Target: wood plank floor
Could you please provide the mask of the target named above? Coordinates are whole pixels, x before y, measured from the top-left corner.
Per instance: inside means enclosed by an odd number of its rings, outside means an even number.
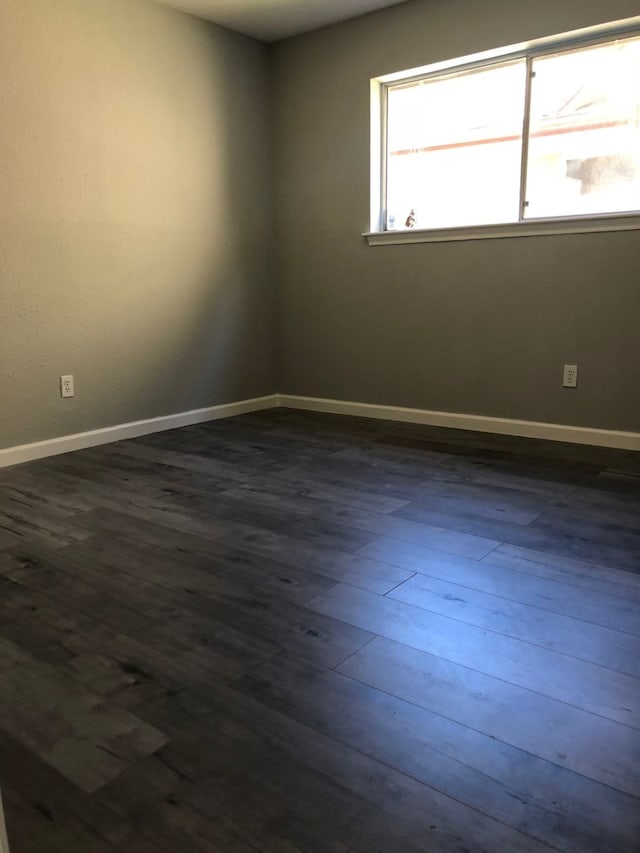
[[[0,781],[12,853],[203,853],[207,851],[326,853],[637,853],[640,849],[640,458],[634,453],[278,409],[125,441],[0,471]]]

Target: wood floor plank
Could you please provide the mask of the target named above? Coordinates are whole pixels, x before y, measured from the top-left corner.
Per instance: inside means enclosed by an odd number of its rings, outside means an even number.
[[[0,510],[22,520],[27,520],[32,522],[37,519],[40,524],[46,524],[49,529],[55,530],[57,522],[62,522],[63,528],[65,522],[73,518],[76,508],[69,508],[56,502],[49,501],[40,494],[3,483],[0,486]],[[80,539],[81,529],[76,529],[76,537]]]
[[[316,524],[318,519],[326,519],[357,530],[366,531],[376,536],[383,535],[432,547],[460,555],[479,558],[486,555],[498,545],[500,541],[461,532],[453,532],[440,526],[405,519],[397,516],[396,511],[392,514],[378,513],[370,510],[339,506],[314,499],[291,498],[287,501],[272,495],[268,492],[255,489],[249,491],[240,489],[224,491],[219,499],[244,504],[250,499],[260,506],[278,504],[284,506],[288,506],[312,517]],[[299,520],[290,529],[300,529],[303,521]]]
[[[100,570],[90,551],[59,560],[53,552],[38,561],[36,552],[32,552],[31,575],[22,577],[21,584],[37,590],[46,582],[43,594],[55,600],[74,602],[76,609],[90,613],[117,632],[142,640],[150,636],[186,664],[208,666],[222,676],[233,677],[238,666],[246,665],[244,635],[260,640],[268,647],[283,648],[295,638],[300,649],[312,659],[333,666],[371,639],[370,633],[333,619],[288,599],[289,584],[276,581],[278,588],[274,594],[226,579],[202,599],[187,586],[162,593],[158,584],[127,572]],[[120,603],[117,596],[124,593],[126,605]],[[214,572],[212,586],[217,584]]]
[[[221,740],[218,751],[215,775],[194,785],[192,780],[174,769],[159,755],[138,764],[100,792],[100,798],[109,806],[140,825],[140,831],[161,845],[163,850],[192,849],[198,852],[217,849],[212,844],[214,833],[218,836],[217,843],[226,844],[231,841],[229,848],[242,847],[243,842],[255,850],[291,853],[345,853],[349,846],[294,813],[296,799],[290,807],[287,796],[275,796],[260,774],[253,774],[248,764],[244,776],[244,787],[240,791],[241,779],[237,769],[239,763]],[[200,844],[202,834],[205,827],[206,835]]]
[[[355,450],[351,449],[333,455],[331,462],[355,462],[366,463],[367,459],[372,460],[378,468],[401,474],[409,469],[420,471],[428,478],[444,480],[455,484],[456,480],[496,486],[509,487],[533,494],[548,497],[561,497],[570,494],[574,487],[573,476],[565,476],[564,481],[560,473],[557,480],[538,476],[539,472],[533,466],[523,473],[512,473],[507,469],[503,470],[498,466],[476,459],[471,453],[468,459],[460,458],[434,451],[435,457],[428,461],[423,450],[410,453],[403,449],[398,453],[393,453],[387,448],[382,451],[378,445],[368,444]]]
[[[353,770],[347,773],[347,780],[329,780],[325,773],[301,772],[300,764],[293,754],[275,748],[269,743],[265,749],[262,739],[251,738],[248,744],[237,738],[233,748],[235,753],[247,752],[258,767],[261,776],[277,786],[284,785],[301,792],[305,811],[310,810],[309,818],[325,822],[333,812],[344,816],[338,819],[340,837],[363,850],[414,851],[432,849],[435,842],[442,851],[460,850],[461,844],[467,844],[475,851],[482,850],[488,839],[493,838],[495,843],[514,845],[523,850],[538,850],[542,847],[532,839],[468,809],[457,802],[421,784],[401,779],[397,773],[393,779],[386,769],[352,753],[356,767],[368,766],[370,772],[381,778],[378,784],[383,786],[393,781],[397,805],[393,813],[380,813],[344,784],[355,776]],[[419,823],[414,819],[408,826],[395,811],[414,811],[418,801],[425,814]],[[474,839],[467,842],[460,830],[471,821],[474,826]],[[327,747],[335,757],[339,746],[335,744]],[[436,812],[439,824],[433,823]],[[205,781],[204,792],[210,789]],[[297,801],[291,808],[299,808]],[[233,742],[233,733],[227,733]],[[223,792],[216,788],[218,796]],[[284,789],[278,798],[284,797]]]
[[[292,477],[286,472],[269,477],[254,477],[247,483],[229,490],[229,497],[237,497],[244,495],[246,499],[260,501],[269,500],[281,506],[287,506],[290,499],[294,507],[299,500],[298,507],[306,506],[311,513],[321,508],[327,514],[331,507],[340,506],[383,513],[388,513],[406,506],[410,501],[344,487],[318,484],[310,479]],[[225,492],[220,497],[226,497]]]
[[[322,535],[323,527],[318,526],[316,542],[278,530],[266,529],[253,524],[246,524],[229,521],[215,530],[215,537],[163,525],[160,519],[153,521],[141,514],[130,515],[121,511],[103,510],[86,519],[97,534],[122,537],[157,545],[172,552],[176,549],[188,554],[196,554],[214,557],[226,548],[235,548],[239,553],[246,552],[293,567],[301,566],[312,572],[337,581],[342,581],[382,594],[410,577],[412,572],[350,553],[317,541]]]
[[[296,447],[293,443],[287,448],[262,445],[244,441],[236,436],[223,438],[215,437],[210,438],[200,432],[194,434],[187,431],[174,430],[147,435],[141,438],[140,442],[156,448],[189,452],[194,448],[199,454],[204,450],[208,458],[214,460],[218,457],[226,462],[249,464],[254,471],[271,471],[281,469],[295,462],[302,464],[326,456],[326,453],[318,453],[303,445]]]
[[[208,843],[200,843],[195,834],[173,817],[179,809],[187,817],[181,805],[185,793],[191,786],[190,781],[181,777],[170,769],[156,756],[151,756],[146,760],[129,769],[113,782],[105,786],[98,794],[101,805],[114,812],[123,820],[134,825],[142,836],[162,850],[192,850],[198,853],[212,849]]]
[[[394,816],[382,814],[352,794],[341,784],[313,771],[309,765],[304,766],[297,758],[284,754],[270,744],[266,750],[256,738],[247,743],[240,739],[231,740],[237,758],[247,769],[252,782],[249,803],[238,808],[247,782],[236,772],[234,761],[196,787],[191,798],[203,810],[210,810],[211,800],[216,800],[231,813],[238,812],[237,821],[247,811],[260,819],[256,834],[263,838],[270,837],[264,826],[283,824],[287,825],[287,840],[301,851],[344,853],[354,845],[363,850],[383,849],[393,853],[417,853],[426,847],[408,838],[405,829]],[[333,823],[334,838],[326,829],[329,820]],[[272,849],[281,850],[281,842],[275,842]],[[296,792],[295,798],[290,797],[291,790]]]
[[[527,523],[541,513],[551,504],[562,501],[568,502],[575,492],[570,492],[568,497],[561,499],[552,499],[525,491],[516,487],[493,485],[455,478],[455,483],[441,476],[422,480],[419,484],[405,483],[399,490],[413,503],[420,506],[437,508],[448,502],[460,503],[474,510],[477,514],[510,520],[520,523]],[[384,482],[380,485],[386,493],[395,491]]]
[[[316,595],[331,588],[338,581],[296,565],[287,565],[226,543],[217,542],[213,550],[204,542],[200,543],[202,553],[195,548],[187,550],[175,544],[175,539],[163,545],[135,542],[124,538],[115,543],[106,536],[94,536],[86,546],[75,548],[74,557],[82,560],[81,567],[94,576],[95,562],[118,573],[122,572],[175,591],[185,592],[189,595],[205,596],[214,598],[222,594],[248,590],[257,595],[267,592],[302,605]]]
[[[553,614],[539,608],[511,602],[496,596],[438,579],[422,576],[418,582],[408,581],[391,591],[389,597],[451,618],[577,658],[634,678],[630,679],[621,678],[616,693],[626,695],[635,708],[629,710],[628,724],[640,726],[640,639],[612,629],[586,623],[572,616]],[[626,691],[621,684],[626,681],[630,684]]]
[[[589,513],[594,511],[606,513],[610,510],[622,512],[635,512],[640,504],[640,486],[634,490],[627,489],[620,492],[602,489],[601,481],[595,481],[592,484],[576,488],[571,494],[568,502],[570,506],[566,507],[562,503],[557,507],[560,509],[567,508]],[[551,504],[552,508],[557,505]]]
[[[539,518],[526,525],[505,521],[490,519],[471,513],[452,513],[439,510],[427,510],[420,506],[410,504],[394,511],[393,516],[424,524],[439,526],[446,529],[464,531],[504,543],[546,552],[555,555],[571,557],[588,561],[611,563],[630,570],[640,572],[640,537],[628,529],[615,529],[608,525],[597,524],[592,520],[569,521],[553,524],[548,521],[550,514],[546,514],[546,521]]]
[[[98,697],[63,675],[60,670],[40,662],[8,641],[0,638],[0,667],[4,700],[0,713],[0,727],[32,749],[46,761],[86,791],[91,792],[121,773],[127,765],[156,750],[166,742],[165,735],[123,710],[104,706]]]
[[[627,547],[632,553],[640,550],[640,529],[638,525],[638,512],[629,512],[625,516],[610,510],[605,518],[603,512],[591,514],[581,514],[574,511],[563,511],[550,507],[530,523],[529,527],[537,531],[551,532],[555,535],[560,533],[585,538],[597,544],[605,544],[615,547]],[[626,509],[631,510],[631,500]],[[640,513],[640,502],[636,508]]]
[[[382,512],[390,512],[404,505],[409,501],[360,490],[320,484],[311,479],[292,478],[288,470],[271,472],[267,475],[261,475],[249,466],[229,465],[214,474],[172,466],[161,450],[150,454],[151,448],[132,442],[119,442],[95,454],[94,459],[106,458],[117,466],[126,468],[129,473],[141,472],[150,483],[164,491],[166,495],[194,491],[210,495],[229,489],[266,490],[273,495],[307,497]],[[148,462],[149,457],[157,464],[151,470]],[[84,469],[80,466],[78,474]]]
[[[631,549],[638,548],[640,537],[638,522],[640,515],[640,500],[636,501],[628,499],[623,508],[615,506],[599,505],[601,506],[588,505],[583,501],[574,501],[570,498],[565,502],[556,501],[530,522],[531,526],[537,529],[560,531],[615,545],[626,541]]]
[[[216,676],[223,678],[237,676],[246,665],[264,659],[275,652],[279,647],[266,642],[248,642],[245,636],[230,626],[226,628],[212,625],[211,621],[185,607],[185,603],[191,604],[191,594],[185,593],[181,598],[161,597],[159,586],[137,579],[131,584],[124,583],[117,573],[110,575],[104,570],[86,574],[79,570],[74,574],[67,566],[59,566],[51,557],[37,565],[30,577],[22,579],[22,586],[36,590],[45,582],[46,588],[44,594],[54,606],[71,605],[77,613],[89,613],[95,621],[103,620],[111,631],[107,642],[121,634],[144,643],[150,642],[163,654],[170,657],[194,677],[209,678]],[[115,597],[123,593],[127,603],[126,609],[120,605]],[[94,649],[90,647],[79,651],[83,654]]]
[[[357,551],[360,555],[387,562],[415,572],[413,581],[417,587],[429,583],[422,578],[434,578],[531,606],[572,617],[594,624],[610,628],[636,636],[640,635],[640,612],[635,601],[619,597],[620,585],[611,585],[610,593],[606,593],[604,583],[598,592],[570,583],[571,576],[562,576],[565,580],[557,580],[496,565],[488,560],[477,561],[450,555],[431,549],[382,537]]]
[[[409,506],[416,511],[417,516],[436,518],[440,516],[448,520],[458,517],[478,517],[511,524],[527,525],[542,515],[546,504],[542,501],[531,501],[529,507],[520,507],[511,503],[508,499],[496,500],[481,499],[469,497],[460,494],[455,497],[451,496],[451,484],[432,483],[430,489],[426,485],[414,490],[414,499],[406,502],[404,506]],[[438,494],[438,485],[443,492]]]
[[[338,585],[310,602],[309,606],[325,614],[381,636],[477,672],[603,717],[624,723],[629,719],[636,720],[638,680],[564,654],[453,619],[400,601],[378,596],[344,585]]]
[[[3,759],[0,769],[0,787],[9,778],[15,791],[19,793],[21,807],[49,820],[50,835],[69,834],[70,838],[82,838],[99,839],[115,851],[122,844],[131,845],[130,849],[148,853],[157,853],[158,847],[151,844],[141,846],[132,827],[114,812],[107,809],[93,796],[83,791],[26,747],[0,730],[0,753]],[[11,829],[16,842],[12,847],[13,853],[17,853],[20,846],[12,812],[10,816]],[[24,852],[29,853],[34,848],[25,843]],[[19,775],[10,771],[11,767],[20,769]],[[86,850],[93,850],[89,841]],[[73,849],[73,841],[69,840],[70,849]]]
[[[40,511],[36,514],[34,510],[24,506],[16,504],[9,508],[5,501],[4,508],[0,503],[0,547],[12,547],[26,541],[35,541],[40,542],[52,548],[61,548],[78,541],[88,538],[92,533],[76,525],[72,520],[59,518],[51,518],[47,513]]]
[[[442,827],[436,827],[423,812],[415,813],[410,804],[420,801],[423,810],[429,791],[398,773],[291,719],[276,713],[244,696],[226,689],[219,697],[220,703],[213,715],[193,720],[188,738],[174,739],[162,753],[162,760],[182,775],[191,779],[198,788],[207,784],[205,801],[199,796],[199,805],[210,813],[211,803],[226,799],[236,782],[227,770],[220,772],[221,759],[232,773],[241,759],[257,769],[261,780],[270,789],[271,809],[276,802],[284,803],[295,821],[299,823],[298,806],[288,794],[296,775],[295,789],[307,789],[314,813],[312,820],[317,821],[317,802],[331,810],[331,818],[339,814],[337,834],[342,838],[355,838],[362,850],[384,849],[414,851],[425,849],[422,837],[446,839]],[[394,809],[386,810],[387,797],[393,795]],[[306,838],[301,850],[311,849],[310,839]],[[450,842],[443,841],[442,849],[450,850]],[[208,787],[215,776],[217,790]],[[162,713],[159,718],[172,725]]]
[[[456,837],[456,827],[464,825],[465,815],[451,803],[446,813],[454,823],[442,825],[442,809],[432,791],[437,792],[551,845],[555,849],[632,850],[640,824],[640,818],[633,810],[631,798],[492,737],[340,674],[315,667],[283,654],[245,676],[234,687],[285,717],[291,717],[340,742],[342,751],[324,747],[323,755],[342,755],[342,764],[363,764],[363,760],[351,756],[351,749],[403,772],[405,777],[379,770],[369,770],[398,789],[394,810],[404,805],[403,820],[423,833],[425,828],[411,804],[417,796],[422,802],[427,824],[437,824],[436,849],[441,850],[440,832]],[[488,824],[468,817],[479,836]],[[585,806],[596,799],[601,803],[598,812],[589,814]],[[352,771],[341,771],[341,779],[354,777]],[[253,719],[262,719],[265,715],[253,710]],[[513,850],[526,842],[512,840]],[[415,785],[416,781],[428,786],[426,791]],[[558,813],[558,802],[563,803],[563,814]],[[296,745],[302,736],[298,727]]]
[[[165,600],[158,596],[158,587],[139,581],[137,586],[128,587],[105,574],[94,583],[87,582],[83,573],[78,571],[75,576],[63,567],[56,566],[51,560],[42,562],[29,578],[23,578],[22,585],[26,588],[39,589],[44,578],[46,586],[44,593],[53,607],[70,606],[78,613],[89,614],[95,622],[103,621],[109,632],[102,641],[101,647],[109,647],[113,639],[123,635],[145,644],[152,643],[155,650],[170,658],[192,676],[203,679],[215,677],[226,678],[238,675],[247,664],[267,657],[278,648],[249,643],[231,627],[227,630],[215,626],[197,614],[180,608],[180,602]],[[96,650],[95,643],[85,648],[78,648],[79,655]],[[117,594],[124,594],[128,605],[124,608],[116,599]]]
[[[54,484],[60,482],[71,487],[81,485],[83,494],[94,495],[117,494],[132,500],[144,498],[150,502],[164,496],[162,489],[157,487],[144,469],[135,465],[119,466],[109,464],[109,459],[105,457],[108,452],[100,449],[85,449],[73,454],[66,454],[43,461],[41,474],[46,480]]]
[[[426,708],[596,781],[636,797],[640,796],[640,739],[636,730],[461,666],[379,636],[337,669],[371,686]]]
[[[53,506],[72,512],[79,512],[89,509],[96,508],[99,504],[93,504],[87,492],[78,487],[77,481],[65,482],[63,477],[59,477],[43,469],[35,470],[32,463],[6,469],[0,472],[0,488],[8,494],[14,494],[21,496],[30,501],[38,501],[49,507]]]
[[[4,798],[9,824],[9,837],[12,853],[31,853],[34,849],[41,853],[64,853],[75,846],[84,845],[84,849],[90,849],[96,853],[115,853],[117,848],[95,836],[90,830],[78,829],[70,831],[64,827],[54,827],[47,809],[31,802],[11,786],[5,786]]]
[[[167,469],[167,481],[172,483],[176,475],[171,469],[209,477],[214,484],[217,479],[223,484],[243,483],[255,475],[255,471],[249,464],[233,463],[224,459],[212,458],[206,455],[157,447],[143,443],[137,439],[118,442],[110,449],[108,458],[113,458],[113,454],[130,459],[147,463],[147,470],[153,470],[155,466],[160,466],[158,473],[163,473]],[[127,468],[133,463],[127,462]]]
[[[211,539],[228,536],[231,528],[250,535],[256,528],[279,532],[311,543],[346,551],[353,551],[374,539],[377,534],[375,530],[368,532],[349,524],[337,523],[330,519],[320,519],[272,505],[249,505],[243,500],[233,501],[223,500],[194,492],[190,494],[177,494],[163,502],[160,506],[141,506],[136,504],[128,506],[128,512],[132,519],[139,518],[182,532],[186,532]],[[100,530],[102,513],[95,513],[88,518],[82,519],[85,525]],[[484,555],[490,548],[480,548]],[[400,520],[395,526],[409,523]]]
[[[571,584],[595,591],[635,601],[640,601],[640,575],[620,568],[615,563],[603,565],[549,554],[542,551],[504,544],[497,548],[487,556],[487,561],[492,564]]]

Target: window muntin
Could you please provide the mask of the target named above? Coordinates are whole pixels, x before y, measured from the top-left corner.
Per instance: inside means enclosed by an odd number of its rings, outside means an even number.
[[[383,196],[385,230],[406,230],[412,211],[418,229],[433,229],[516,222],[534,218],[586,216],[640,210],[640,37],[634,36],[601,43],[484,65],[385,85],[386,143]]]

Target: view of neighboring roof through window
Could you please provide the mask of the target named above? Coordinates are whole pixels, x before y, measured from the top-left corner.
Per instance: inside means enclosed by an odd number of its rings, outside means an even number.
[[[640,35],[634,34],[593,44],[568,45],[475,66],[383,84],[386,150],[383,155],[382,226],[387,230],[450,228],[497,223],[515,223],[544,218],[598,216],[640,211]]]

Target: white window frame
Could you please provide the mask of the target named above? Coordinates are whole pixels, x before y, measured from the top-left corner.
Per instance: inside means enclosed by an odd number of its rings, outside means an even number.
[[[640,16],[597,26],[436,63],[423,67],[381,76],[371,80],[371,147],[370,230],[363,235],[371,246],[450,241],[615,231],[640,230],[640,211],[547,218],[523,219],[523,209],[525,170],[521,169],[520,204],[520,216],[518,221],[486,225],[459,226],[436,229],[413,229],[393,231],[384,230],[384,220],[386,185],[386,114],[388,89],[393,84],[441,76],[447,73],[469,70],[515,59],[526,59],[530,70],[532,59],[557,51],[597,44],[621,37],[640,35]],[[523,163],[527,153],[528,128],[524,127]],[[532,76],[528,73],[527,87]]]

